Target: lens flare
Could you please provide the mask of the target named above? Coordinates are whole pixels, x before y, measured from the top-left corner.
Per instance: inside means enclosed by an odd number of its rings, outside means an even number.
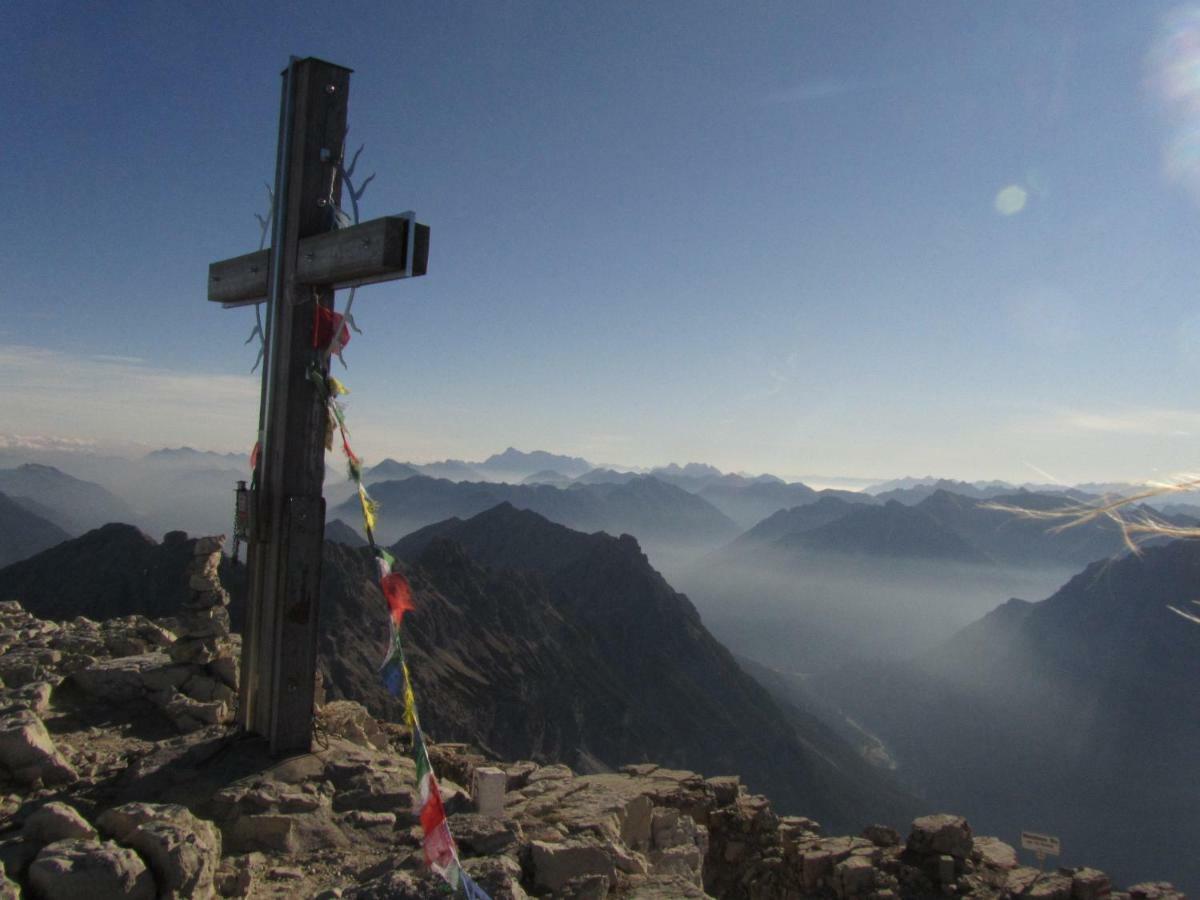
[[[1021,212],[1026,206],[1028,195],[1025,189],[1018,185],[1012,184],[1001,189],[997,194],[994,200],[994,207],[999,214],[1005,216],[1012,216]]]
[[[1166,15],[1150,56],[1151,77],[1172,124],[1171,135],[1165,150],[1164,169],[1168,178],[1182,185],[1200,201],[1200,7],[1188,6],[1175,9]]]

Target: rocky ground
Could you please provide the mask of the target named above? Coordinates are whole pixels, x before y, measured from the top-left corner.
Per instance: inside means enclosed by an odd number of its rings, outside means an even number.
[[[217,544],[200,539],[191,575],[190,597],[177,618],[155,621],[138,616],[104,622],[39,620],[12,602],[0,606],[0,896],[51,899],[274,897],[416,898],[445,895],[444,885],[423,871],[419,824],[413,812],[414,774],[403,727],[377,721],[351,700],[322,705],[313,753],[284,760],[271,760],[261,742],[234,730],[237,640],[229,634],[225,595],[216,579]],[[1168,885],[1153,882],[1114,892],[1103,872],[1092,869],[1060,869],[1044,874],[1019,864],[1015,849],[995,838],[976,836],[962,817],[937,815],[916,819],[906,837],[884,826],[870,826],[857,836],[827,836],[808,818],[776,816],[766,798],[748,793],[735,776],[706,778],[694,773],[638,764],[613,773],[577,775],[565,766],[490,760],[463,745],[441,744],[431,749],[465,867],[493,897],[781,898],[826,897],[872,900],[947,895],[1088,900],[1109,896],[1146,900],[1182,896]],[[503,808],[484,815],[466,790],[482,770],[504,784]]]

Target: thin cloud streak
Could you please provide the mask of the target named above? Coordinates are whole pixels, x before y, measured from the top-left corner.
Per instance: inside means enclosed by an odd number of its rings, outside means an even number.
[[[252,376],[179,372],[137,364],[128,359],[83,357],[48,349],[12,344],[0,346],[0,378],[7,387],[7,424],[18,433],[51,436],[87,436],[90,440],[127,441],[157,445],[190,444],[207,447],[240,447],[250,441],[257,410],[260,381]]]
[[[1182,437],[1190,436],[1200,430],[1200,413],[1183,410],[1161,409],[1147,409],[1114,414],[1077,411],[1065,412],[1060,418],[1060,423],[1067,428],[1073,430],[1118,434]]]

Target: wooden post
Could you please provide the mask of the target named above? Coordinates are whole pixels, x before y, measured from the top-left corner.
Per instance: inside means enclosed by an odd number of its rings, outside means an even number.
[[[300,240],[332,230],[334,206],[340,199],[341,183],[336,164],[342,154],[347,118],[350,69],[315,59],[293,60],[285,73],[276,179],[276,217],[268,286],[268,329],[264,371],[261,449],[248,565],[250,578],[247,618],[244,632],[239,723],[248,730],[268,737],[272,754],[308,752],[311,747],[324,512],[323,487],[326,404],[306,374],[314,363],[327,372],[312,344],[316,306],[332,307],[334,288],[302,282],[297,277]]]

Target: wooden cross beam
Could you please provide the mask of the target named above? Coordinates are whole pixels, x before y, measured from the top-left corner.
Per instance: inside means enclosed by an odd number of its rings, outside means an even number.
[[[311,747],[318,630],[318,614],[325,506],[323,495],[326,401],[308,376],[314,366],[328,376],[328,355],[312,345],[317,304],[332,310],[335,289],[425,274],[430,230],[406,213],[335,230],[335,212],[343,187],[339,162],[344,150],[350,70],[321,60],[293,58],[285,71],[277,152],[271,248],[211,264],[207,298],[230,307],[265,302],[267,311],[258,454],[247,557],[249,594],[242,653],[239,725],[268,739],[273,754],[308,752]]]
[[[392,216],[372,220],[362,224],[305,238],[300,243],[295,277],[299,283],[336,289],[354,287],[403,277],[424,275],[426,271],[430,233],[427,225],[415,224],[412,249],[413,263],[411,272],[408,268],[410,218]],[[255,304],[267,300],[271,250],[264,250],[210,264],[208,299],[228,307]]]

